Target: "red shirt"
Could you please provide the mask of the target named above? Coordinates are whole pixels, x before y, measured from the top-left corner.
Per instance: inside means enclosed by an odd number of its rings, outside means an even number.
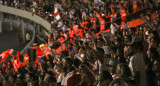
[[[42,50],[38,47],[36,48],[36,52],[38,56],[42,56],[43,54]]]

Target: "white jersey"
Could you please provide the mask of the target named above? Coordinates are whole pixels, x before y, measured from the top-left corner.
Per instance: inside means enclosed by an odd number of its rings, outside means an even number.
[[[129,64],[129,67],[131,71],[132,75],[135,75],[135,72],[138,71],[140,72],[140,78],[139,85],[137,86],[147,86],[146,82],[147,84],[146,79],[146,75],[145,66],[146,66],[143,58],[143,54],[141,53],[136,53],[135,55],[131,56]]]

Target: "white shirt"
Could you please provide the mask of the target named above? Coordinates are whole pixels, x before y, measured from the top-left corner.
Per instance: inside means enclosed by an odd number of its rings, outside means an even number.
[[[36,7],[37,7],[37,4],[34,0],[33,2],[33,6]]]
[[[129,23],[124,24],[121,28],[122,29],[128,29],[129,27]]]
[[[66,26],[64,25],[63,24],[62,30],[65,31],[66,30]]]
[[[93,68],[93,70],[98,70],[99,74],[102,68],[102,65],[100,61],[98,60],[97,60],[94,65]]]
[[[82,58],[83,54],[81,54],[77,53],[76,55],[75,53],[76,58],[80,60],[81,62],[82,60]]]
[[[135,75],[135,72],[138,71],[140,72],[140,78],[139,85],[137,86],[147,86],[146,83],[147,83],[146,80],[146,75],[145,66],[146,66],[144,62],[143,55],[142,53],[136,53],[135,55],[131,56],[129,64],[129,67],[131,71],[132,75]]]
[[[57,83],[60,82],[62,82],[63,78],[64,80],[64,75],[59,74],[57,79]]]
[[[71,19],[75,16],[73,16],[74,14],[74,10],[70,10],[72,11],[69,11],[69,16]]]
[[[73,74],[73,71],[72,71],[68,73],[67,74],[63,79],[61,83],[61,85],[66,86],[67,85],[67,81],[69,77]]]
[[[111,29],[111,34],[115,34],[115,32],[117,32],[118,25],[116,23],[111,24],[110,29]],[[114,25],[113,25],[114,24]]]
[[[82,19],[85,19],[86,13],[84,12],[82,12]]]
[[[63,26],[63,22],[61,20],[59,23],[58,21],[58,25],[57,28],[61,28]]]
[[[102,46],[102,48],[103,48],[106,55],[110,54],[110,50],[108,46]]]

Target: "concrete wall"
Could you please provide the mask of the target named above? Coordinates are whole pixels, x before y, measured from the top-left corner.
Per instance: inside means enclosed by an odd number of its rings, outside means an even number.
[[[47,21],[40,17],[36,15],[32,16],[32,13],[19,9],[18,9],[11,7],[4,6],[0,5],[0,12],[8,13],[11,14],[19,16],[30,20],[42,26],[47,30],[50,32],[51,32],[51,24]]]

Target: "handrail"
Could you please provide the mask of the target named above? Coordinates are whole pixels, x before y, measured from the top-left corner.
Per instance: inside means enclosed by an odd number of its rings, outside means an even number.
[[[37,15],[33,15],[33,17],[31,12],[28,12],[20,9],[18,9],[11,7],[0,5],[0,12],[2,12],[11,14],[19,16],[30,20],[36,22],[36,23],[41,25],[47,30],[50,32],[51,32],[51,24],[50,23],[39,16]]]
[[[25,52],[30,45],[31,47],[34,42],[36,32],[34,26],[29,23],[28,24],[28,29],[29,27],[32,31],[32,35],[33,33],[31,41],[22,49],[24,50],[21,50],[21,53],[22,55],[26,53]],[[4,21],[1,22],[9,22],[18,21],[16,20],[6,20]]]
[[[36,32],[34,26],[30,24],[29,25],[30,27],[33,31],[33,35],[31,40],[23,49],[22,51],[21,49],[21,53],[22,55],[25,54],[25,53],[29,46],[32,46],[34,42]]]

